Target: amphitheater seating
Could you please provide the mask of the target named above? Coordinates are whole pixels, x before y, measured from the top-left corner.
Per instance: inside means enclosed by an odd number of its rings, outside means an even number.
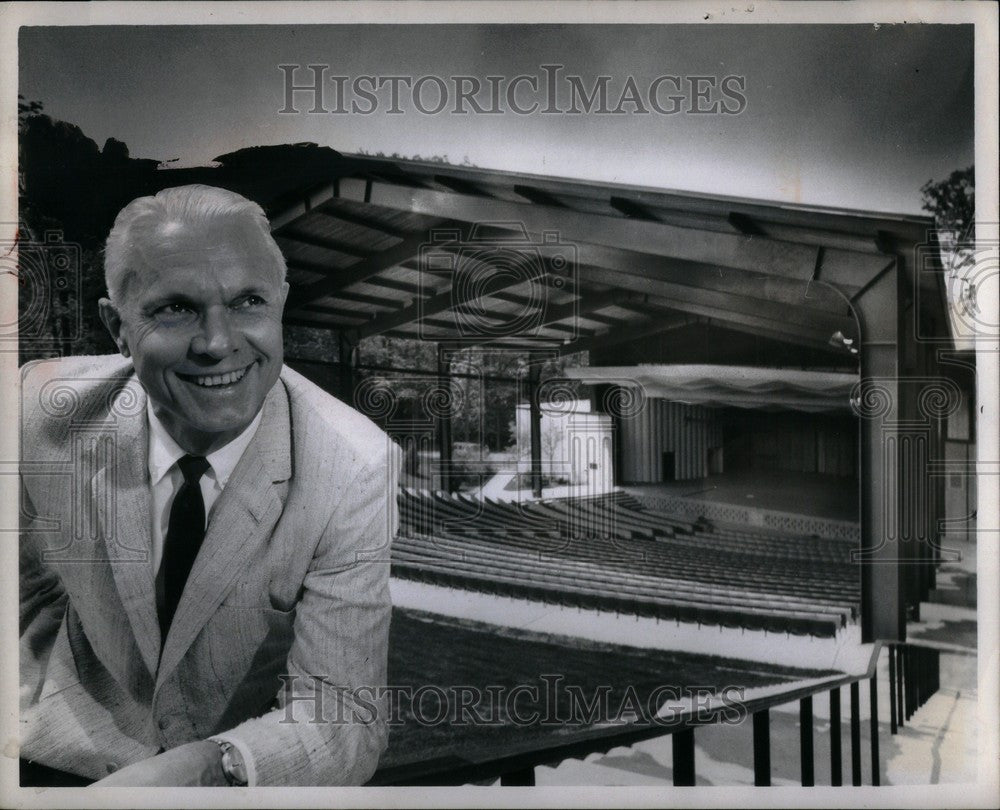
[[[581,607],[681,621],[830,637],[855,617],[860,598],[857,566],[850,559],[850,541],[791,535],[774,531],[688,520],[645,508],[638,499],[620,492],[594,497],[552,499],[519,503],[480,500],[467,495],[405,489],[400,494],[401,529],[392,553],[393,572],[396,576],[465,589]]]

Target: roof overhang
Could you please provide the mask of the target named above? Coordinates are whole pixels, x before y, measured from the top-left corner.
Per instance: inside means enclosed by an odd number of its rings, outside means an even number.
[[[851,302],[890,267],[904,266],[939,332],[948,326],[939,268],[907,267],[915,247],[929,240],[930,219],[803,207],[366,156],[347,156],[313,145],[253,148],[217,158],[220,167],[176,171],[176,182],[206,182],[231,187],[262,203],[287,262],[292,290],[286,308],[286,323],[336,330],[352,340],[380,334],[437,341],[452,347],[482,345],[581,351],[701,323],[821,351],[828,367],[856,367],[856,356],[830,343],[837,332],[857,346],[858,326]]]

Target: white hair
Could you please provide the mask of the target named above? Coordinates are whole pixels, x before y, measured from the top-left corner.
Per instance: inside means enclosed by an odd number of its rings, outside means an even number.
[[[115,303],[121,302],[128,281],[135,275],[137,262],[136,251],[144,245],[151,245],[163,238],[162,228],[166,223],[205,225],[218,220],[240,221],[257,230],[263,239],[263,246],[273,259],[283,282],[287,273],[285,260],[277,244],[271,235],[269,222],[263,209],[256,203],[234,192],[222,188],[198,184],[163,189],[154,196],[141,197],[132,201],[119,212],[106,242],[104,257],[105,282],[109,297]]]

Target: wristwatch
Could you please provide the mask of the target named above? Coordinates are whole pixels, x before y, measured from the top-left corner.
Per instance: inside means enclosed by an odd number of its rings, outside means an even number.
[[[248,786],[247,770],[242,756],[239,751],[232,743],[222,740],[213,740],[219,746],[221,753],[221,765],[225,778],[230,786]]]

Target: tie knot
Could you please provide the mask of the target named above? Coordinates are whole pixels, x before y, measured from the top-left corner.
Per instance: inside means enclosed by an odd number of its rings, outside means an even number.
[[[186,455],[179,459],[177,463],[182,473],[185,483],[193,485],[199,484],[201,478],[210,466],[206,458],[201,456]]]

